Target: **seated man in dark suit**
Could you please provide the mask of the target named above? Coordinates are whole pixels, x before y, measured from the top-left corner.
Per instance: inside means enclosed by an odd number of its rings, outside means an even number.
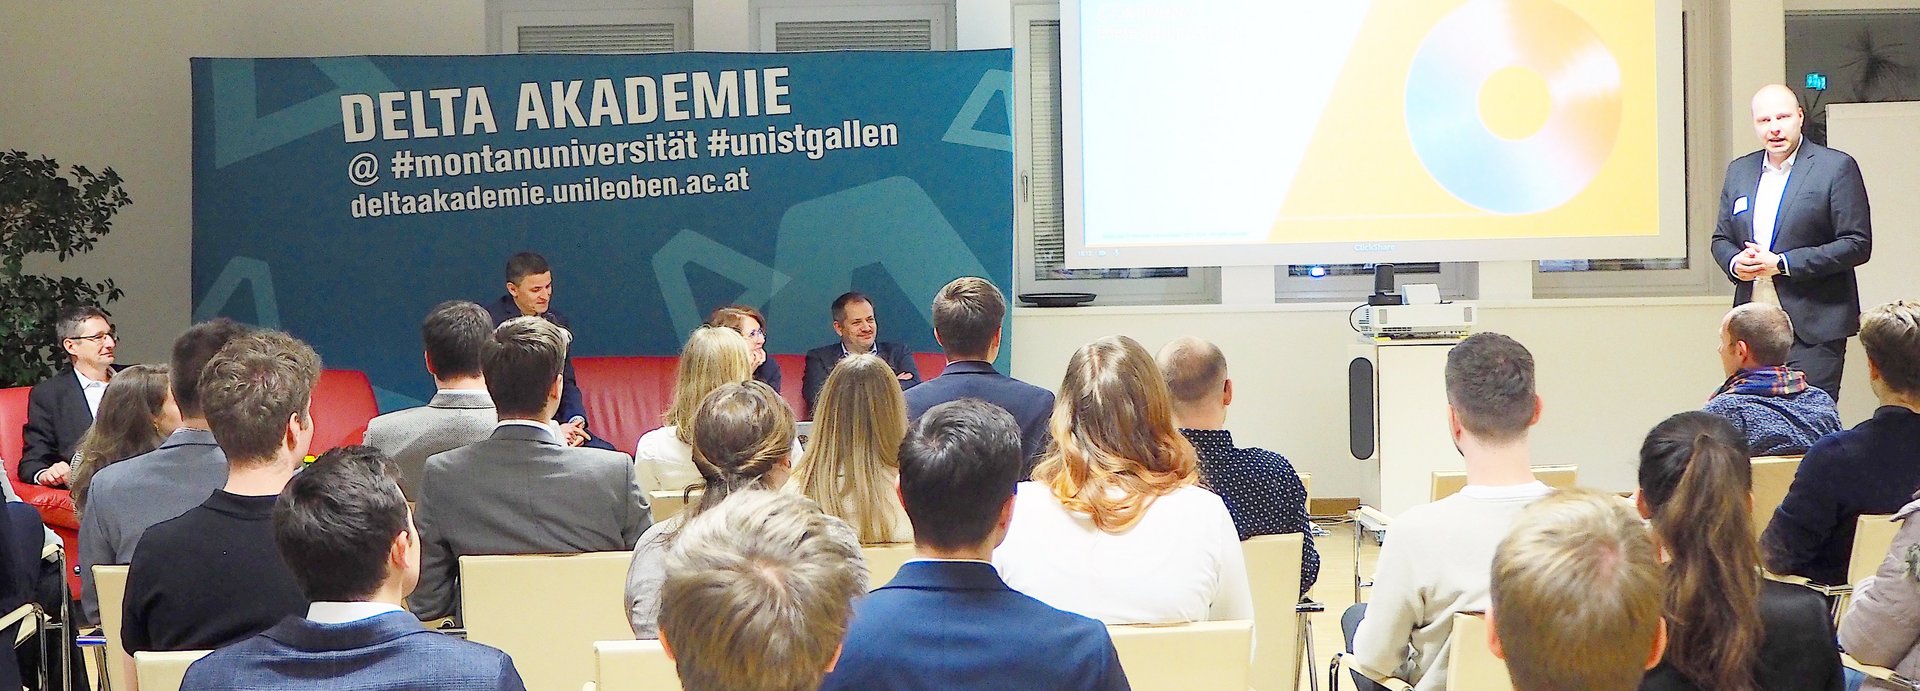
[[[809,418],[827,378],[840,360],[851,354],[871,352],[879,356],[894,370],[903,390],[912,388],[921,381],[910,349],[901,344],[877,341],[877,321],[874,308],[867,296],[858,292],[848,292],[837,297],[832,304],[832,326],[841,339],[837,342],[807,351],[802,391]]]
[[[571,329],[567,317],[550,308],[554,290],[552,271],[544,257],[534,252],[521,252],[510,257],[506,269],[506,285],[508,293],[486,307],[495,326],[517,317],[532,316],[543,318],[565,329]],[[563,442],[570,446],[590,445],[612,451],[612,445],[589,434],[584,403],[569,359],[565,364],[562,396],[553,419],[559,423]]]
[[[1912,500],[1915,488],[1920,486],[1920,302],[1904,300],[1875,307],[1863,316],[1859,336],[1868,361],[1869,383],[1880,404],[1871,419],[1821,439],[1806,453],[1785,496],[1760,539],[1767,568],[1777,574],[1802,576],[1819,584],[1845,584],[1858,516],[1893,513]]]
[[[64,308],[58,316],[55,329],[60,345],[68,356],[71,365],[31,388],[27,423],[23,430],[25,447],[18,466],[19,478],[22,482],[64,488],[72,471],[71,462],[76,446],[91,425],[103,394],[113,374],[117,340],[107,314],[96,306]]]
[[[306,612],[308,602],[273,545],[272,513],[280,493],[302,465],[314,427],[308,411],[322,365],[312,348],[284,333],[266,330],[228,343],[206,366],[199,386],[214,435],[229,462],[228,482],[199,506],[147,530],[128,574],[121,639],[127,652],[214,649],[255,635],[290,615]]]
[[[1841,425],[1834,401],[1824,390],[1809,385],[1804,373],[1786,367],[1794,336],[1788,313],[1776,306],[1763,303],[1748,303],[1732,309],[1721,322],[1718,351],[1727,379],[1702,409],[1726,418],[1744,435],[1753,456],[1803,455],[1819,438],[1839,430]]]
[[[1001,292],[985,278],[961,277],[944,286],[932,304],[934,332],[949,362],[941,375],[905,392],[909,420],[915,419],[937,404],[964,398],[977,398],[999,406],[1012,414],[1019,425],[1026,470],[1030,470],[1050,440],[1049,424],[1054,403],[1054,393],[999,373],[991,364],[1000,350],[1006,303]]]
[[[505,321],[482,346],[482,369],[499,421],[487,439],[427,458],[416,510],[424,546],[419,586],[409,600],[410,610],[425,621],[457,613],[458,557],[465,555],[572,553],[631,550],[651,523],[648,495],[637,482],[632,458],[616,451],[566,446],[552,421],[561,393],[568,338],[564,329],[540,318],[522,317]]]
[[[1172,396],[1174,422],[1197,452],[1202,483],[1221,497],[1233,519],[1241,540],[1262,535],[1297,533],[1304,535],[1300,591],[1303,597],[1317,579],[1320,564],[1306,508],[1307,493],[1300,476],[1284,456],[1258,447],[1237,447],[1224,422],[1234,395],[1224,355],[1213,343],[1194,337],[1181,337],[1163,346],[1156,359]]]
[[[365,443],[389,455],[400,470],[401,489],[410,499],[419,499],[418,487],[427,457],[484,439],[491,433],[497,418],[481,372],[480,347],[492,334],[494,324],[485,309],[472,302],[450,301],[436,306],[421,325],[426,366],[436,385],[436,393],[426,406],[390,412],[371,419],[364,436]]]
[[[900,451],[899,492],[914,529],[917,557],[903,565],[893,580],[859,601],[839,661],[821,689],[1129,689],[1106,628],[1097,620],[1058,610],[1006,586],[990,561],[1012,521],[1014,496],[1023,464],[1015,419],[1001,408],[974,399],[936,405],[911,425]]]
[[[398,483],[396,466],[376,449],[362,446],[330,450],[290,481],[274,511],[274,539],[310,604],[302,616],[291,616],[257,635],[211,653],[188,668],[182,687],[201,691],[348,688],[365,691],[423,689],[523,691],[525,687],[510,658],[500,650],[425,629],[406,611],[404,602],[419,577],[421,544]]]

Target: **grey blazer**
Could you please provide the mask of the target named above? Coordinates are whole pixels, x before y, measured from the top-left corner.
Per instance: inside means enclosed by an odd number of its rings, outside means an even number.
[[[393,459],[401,471],[401,488],[409,501],[418,501],[420,497],[418,490],[427,457],[480,441],[491,435],[496,421],[495,409],[487,391],[443,390],[437,392],[426,406],[405,409],[381,415],[370,420],[364,436],[364,444],[380,449]]]
[[[648,494],[636,482],[632,459],[619,452],[561,445],[548,431],[526,425],[501,425],[485,440],[427,458],[415,516],[423,540],[419,584],[408,600],[412,613],[425,620],[456,613],[458,608],[458,557],[471,555],[574,553],[631,550],[651,522]]]

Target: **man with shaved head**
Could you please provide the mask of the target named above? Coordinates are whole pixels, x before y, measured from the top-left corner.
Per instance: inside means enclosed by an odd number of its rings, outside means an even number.
[[[1872,242],[1869,203],[1859,166],[1848,154],[1802,139],[1803,111],[1793,90],[1778,84],[1762,87],[1752,100],[1753,127],[1764,148],[1732,161],[1725,177],[1712,249],[1716,261],[1735,285],[1735,305],[1757,302],[1780,306],[1791,319],[1794,339],[1790,349],[1787,366],[1805,373],[1808,382],[1838,400],[1847,340],[1860,330],[1860,308],[1854,268],[1869,260]]]
[[[1196,450],[1203,484],[1219,495],[1227,507],[1242,541],[1260,535],[1299,533],[1304,535],[1300,589],[1303,596],[1317,578],[1320,560],[1313,543],[1306,507],[1307,494],[1301,478],[1287,459],[1276,453],[1255,447],[1237,447],[1224,422],[1234,393],[1223,353],[1213,343],[1194,337],[1181,337],[1165,345],[1155,358],[1170,390],[1175,424]]]
[[[1746,437],[1752,456],[1803,455],[1818,439],[1840,429],[1840,422],[1833,399],[1820,389],[1809,385],[1803,373],[1786,366],[1795,337],[1790,317],[1780,307],[1756,302],[1734,307],[1721,322],[1718,349],[1726,380],[1702,409],[1725,417]]]

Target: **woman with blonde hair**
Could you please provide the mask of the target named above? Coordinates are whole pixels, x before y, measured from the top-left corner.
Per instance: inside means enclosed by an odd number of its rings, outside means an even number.
[[[822,388],[806,461],[799,468],[790,487],[817,502],[825,512],[854,525],[863,544],[911,542],[913,531],[895,489],[899,470],[898,453],[907,428],[905,401],[892,369],[882,359],[869,353],[849,356],[837,364]]]
[[[1019,484],[1008,534],[993,558],[1008,586],[1055,607],[1113,624],[1179,622],[1253,618],[1253,606],[1238,534],[1221,498],[1198,486],[1195,451],[1173,425],[1169,392],[1150,354],[1128,336],[1109,336],[1082,347],[1071,358],[1055,404],[1050,430],[1055,441],[1028,481]]]
[[[746,338],[750,347],[750,362],[754,379],[767,384],[777,392],[781,389],[782,373],[777,361],[765,352],[766,332],[766,319],[757,309],[741,305],[729,305],[716,309],[710,316],[706,325],[731,328]]]
[[[92,478],[104,467],[155,449],[180,425],[181,417],[169,391],[169,368],[165,365],[136,365],[119,371],[102,395],[95,420],[76,447],[74,462],[75,471],[71,486],[76,515],[84,512]]]
[[[793,460],[795,425],[793,413],[777,393],[759,381],[722,384],[698,403],[693,418],[683,425],[692,441],[692,458],[698,466],[703,482],[702,494],[677,515],[652,525],[638,540],[624,593],[631,625],[637,639],[657,639],[665,554],[683,524],[693,517],[710,510],[735,493],[753,489],[777,489],[787,482]],[[858,538],[844,522],[830,517],[831,536],[858,552]],[[861,591],[865,592],[865,574],[862,566]]]
[[[692,460],[691,436],[688,426],[702,400],[711,392],[725,385],[751,380],[750,348],[746,340],[731,328],[703,326],[693,332],[683,348],[676,365],[676,380],[671,404],[662,417],[663,426],[646,433],[638,440],[635,453],[636,476],[643,488],[650,490],[681,490],[699,482],[701,477]]]

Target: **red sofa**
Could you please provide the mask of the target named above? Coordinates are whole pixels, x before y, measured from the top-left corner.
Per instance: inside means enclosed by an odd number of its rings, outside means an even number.
[[[313,393],[310,411],[315,426],[308,454],[316,456],[334,447],[361,444],[369,421],[379,413],[374,391],[366,374],[353,370],[324,370]]]
[[[30,387],[0,388],[0,458],[4,458],[4,468],[8,480],[23,500],[37,509],[44,523],[58,535],[62,541],[68,566],[67,574],[71,591],[77,596],[80,591],[80,582],[73,568],[78,558],[78,521],[69,491],[62,488],[52,488],[21,482],[18,478],[18,465],[24,454],[24,429],[27,419]]]

